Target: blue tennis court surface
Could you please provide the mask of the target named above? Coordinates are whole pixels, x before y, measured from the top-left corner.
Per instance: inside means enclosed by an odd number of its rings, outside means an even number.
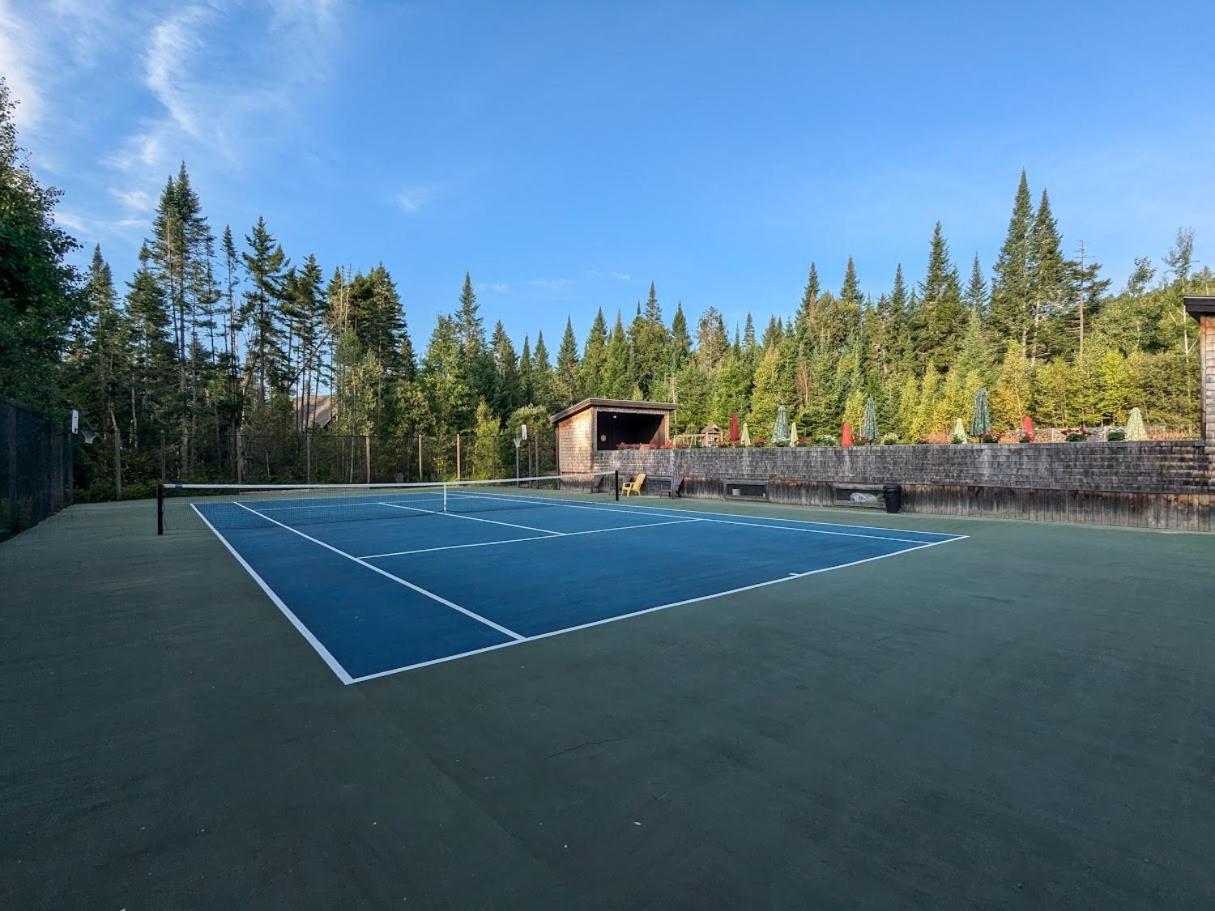
[[[192,504],[194,509],[344,682],[351,683],[616,620],[959,540],[962,536],[710,512],[612,501],[609,495],[563,496],[455,493],[444,503],[373,493],[336,504],[323,498],[254,498]]]

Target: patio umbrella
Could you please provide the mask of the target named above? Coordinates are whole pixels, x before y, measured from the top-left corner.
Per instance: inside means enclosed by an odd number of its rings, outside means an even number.
[[[861,434],[867,440],[876,442],[879,436],[879,430],[877,422],[875,402],[871,395],[866,402]]]
[[[789,433],[789,445],[794,446],[798,445],[799,438],[797,426],[795,422],[791,422]]]
[[[971,423],[971,435],[978,437],[982,437],[990,433],[991,427],[990,412],[988,402],[988,394],[985,388],[980,388],[976,393],[974,411]]]
[[[743,421],[740,441],[743,446],[751,447],[751,440],[747,423],[746,421]]]
[[[1145,441],[1149,439],[1143,420],[1140,408],[1136,407],[1131,410],[1128,419],[1125,435],[1125,439],[1129,441]]]
[[[840,444],[843,447],[850,447],[853,445],[852,430],[849,422],[844,422],[842,428]]]
[[[788,443],[790,434],[789,429],[789,424],[785,405],[778,406],[778,412],[772,434],[772,442],[775,444]]]
[[[730,418],[728,437],[729,442],[736,443],[740,441],[739,419],[737,414],[733,413]]]

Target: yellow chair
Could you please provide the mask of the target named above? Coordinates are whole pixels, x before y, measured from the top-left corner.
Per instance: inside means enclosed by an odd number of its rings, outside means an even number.
[[[622,488],[622,494],[627,497],[631,494],[640,495],[646,478],[646,473],[640,473],[631,480],[625,483]]]

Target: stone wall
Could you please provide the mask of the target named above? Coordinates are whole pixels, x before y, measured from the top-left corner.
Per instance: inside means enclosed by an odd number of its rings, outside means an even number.
[[[722,480],[769,480],[772,500],[829,506],[835,485],[900,483],[905,487],[904,508],[916,512],[1013,517],[1205,531],[1213,529],[1212,461],[1207,447],[1199,441],[1050,444],[945,445],[663,450],[596,453],[595,468],[633,474],[642,471],[658,479],[678,473],[692,480],[687,489],[695,496],[720,496]]]

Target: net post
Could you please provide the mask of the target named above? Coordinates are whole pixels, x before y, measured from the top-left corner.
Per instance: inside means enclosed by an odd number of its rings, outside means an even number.
[[[157,535],[164,535],[164,486],[163,482],[158,482],[156,488],[157,514]]]
[[[613,473],[613,478],[614,500],[619,501],[620,488],[619,479],[619,470],[615,469]]]
[[[448,512],[448,485],[445,481],[442,485],[442,510],[444,513]]]

